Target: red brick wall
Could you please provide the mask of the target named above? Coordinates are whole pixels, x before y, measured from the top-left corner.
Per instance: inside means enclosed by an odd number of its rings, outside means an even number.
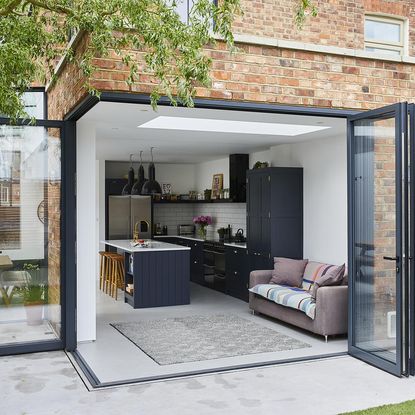
[[[307,20],[301,31],[293,25],[293,12],[299,0],[241,0],[242,7],[244,12],[243,17],[238,20],[235,25],[235,33],[275,38],[317,44],[327,45],[355,49],[364,49],[364,13],[377,13],[391,15],[409,20],[409,40],[411,55],[415,55],[415,3],[411,0],[315,0],[319,11],[318,16]]]
[[[413,64],[303,51],[269,46],[238,44],[239,50],[231,55],[223,43],[218,42],[215,47],[207,48],[206,53],[214,59],[211,74],[213,80],[211,89],[197,88],[198,97],[309,106],[362,109],[374,108],[404,100],[412,101],[415,96],[415,73]],[[235,33],[239,33],[325,45],[363,49],[364,11],[368,11],[408,16],[410,21],[411,51],[415,46],[415,4],[410,1],[366,0],[334,0],[318,2],[320,12],[318,17],[309,19],[303,30],[299,31],[293,23],[294,0],[286,0],[279,2],[272,0],[242,0],[245,15],[235,25]],[[95,60],[99,67],[92,84],[99,90],[147,93],[153,89],[154,81],[149,75],[143,74],[138,83],[131,88],[125,82],[128,72],[117,55],[113,54],[108,58]],[[56,85],[49,90],[49,118],[60,118],[86,95],[82,77],[73,65],[65,65]]]

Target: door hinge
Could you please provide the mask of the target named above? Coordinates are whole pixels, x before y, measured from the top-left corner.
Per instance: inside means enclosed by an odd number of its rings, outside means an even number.
[[[268,217],[271,218],[271,213],[269,211]]]
[[[268,180],[270,183],[271,180],[271,176],[268,176]]]

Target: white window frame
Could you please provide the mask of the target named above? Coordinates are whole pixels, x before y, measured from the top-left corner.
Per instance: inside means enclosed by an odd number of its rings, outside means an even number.
[[[5,185],[2,182],[0,185],[0,206],[2,206],[6,205],[6,206],[10,205],[10,191],[9,186]]]
[[[365,50],[369,53],[379,54],[378,50],[374,52],[367,50],[367,47],[376,48],[376,49],[385,50],[385,55],[390,51],[395,51],[399,52],[399,56],[407,56],[407,19],[402,18],[395,16],[386,15],[370,14],[365,14],[364,26],[366,27],[366,23],[368,20],[383,23],[389,23],[401,26],[400,27],[400,42],[379,41],[371,39],[366,39],[366,33],[364,33],[364,37],[365,45],[364,43]]]

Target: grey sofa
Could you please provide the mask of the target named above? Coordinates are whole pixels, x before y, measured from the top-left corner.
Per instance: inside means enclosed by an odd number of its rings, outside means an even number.
[[[260,313],[280,320],[325,337],[327,342],[327,336],[347,333],[348,297],[348,289],[347,285],[342,285],[338,286],[321,287],[317,290],[315,318],[311,319],[304,312],[278,304],[254,293],[249,292],[249,308],[255,312]],[[272,270],[262,270],[260,271],[252,271],[250,274],[249,289],[258,284],[269,284],[272,276]]]

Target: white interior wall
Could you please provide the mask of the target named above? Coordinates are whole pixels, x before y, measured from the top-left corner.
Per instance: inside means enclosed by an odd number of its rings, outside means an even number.
[[[304,257],[313,260],[337,264],[347,263],[347,142],[346,131],[344,135],[299,143],[285,144],[272,147],[267,151],[250,154],[250,160],[251,167],[256,161],[269,161],[271,166],[290,167],[303,167],[304,171]]]
[[[77,335],[78,341],[92,341],[96,339],[96,285],[98,245],[97,236],[97,195],[96,136],[94,125],[81,120],[77,122],[77,179],[76,183],[77,187],[77,303]]]
[[[223,173],[224,175],[224,179],[223,188],[229,188],[229,157],[216,160],[209,161],[197,164],[195,172],[196,180],[195,186],[197,191],[201,193],[206,189],[212,189],[212,183],[213,175]]]
[[[178,194],[187,194],[191,190],[195,190],[196,180],[195,181],[196,170],[196,166],[192,164],[155,163],[156,169],[156,179],[160,184],[167,183],[172,184],[172,192]],[[106,168],[105,177],[110,178],[127,178],[128,171],[130,166],[130,162],[106,161]],[[143,163],[146,178],[148,178],[148,163]],[[137,176],[139,164],[135,162],[133,166],[136,176]]]
[[[98,228],[98,240],[99,246],[99,250],[105,250],[105,244],[100,244],[99,241],[105,240],[105,179],[106,165],[105,160],[99,160],[97,169],[97,196],[98,212],[97,216]],[[99,276],[97,272],[97,279],[99,279]],[[99,261],[99,259],[96,260]]]

